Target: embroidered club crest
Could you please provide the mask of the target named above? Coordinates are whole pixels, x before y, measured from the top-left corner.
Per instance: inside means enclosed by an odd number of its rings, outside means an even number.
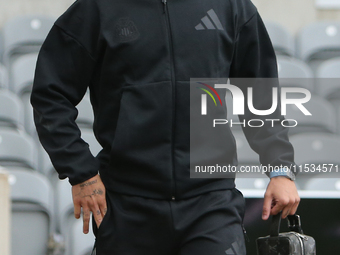
[[[125,18],[120,18],[115,26],[115,35],[117,39],[121,42],[125,42],[132,41],[138,38],[139,36],[139,32],[133,21],[129,18],[127,17],[123,17]]]

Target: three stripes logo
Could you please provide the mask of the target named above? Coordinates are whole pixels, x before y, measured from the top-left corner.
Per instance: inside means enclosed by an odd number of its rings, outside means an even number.
[[[207,95],[208,94],[212,99],[214,102],[215,106],[217,106],[217,102],[216,102],[215,98],[212,93],[208,90],[209,89],[216,95],[219,101],[221,106],[222,106],[222,101],[216,90],[211,86],[207,84],[200,82],[196,82],[198,83],[204,85],[206,88],[199,87],[197,87],[197,88],[202,90],[207,93],[207,94],[203,94],[201,96],[201,115],[207,115]]]
[[[209,15],[207,15],[202,18],[201,19],[202,22],[195,26],[196,31],[197,30],[216,29],[220,30],[224,30],[224,29],[218,17],[213,9],[211,9],[206,13]]]
[[[240,248],[238,242],[236,241],[232,243],[232,247],[225,251],[225,252],[227,255],[231,255],[244,254],[240,252]]]

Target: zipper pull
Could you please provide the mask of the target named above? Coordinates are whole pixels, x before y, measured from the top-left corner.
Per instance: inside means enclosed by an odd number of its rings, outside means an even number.
[[[247,234],[244,226],[242,222],[242,227],[245,239],[247,242],[250,242],[250,240]]]
[[[308,237],[305,236],[300,234],[301,233],[297,233],[297,235],[301,238],[305,240],[308,240]]]
[[[163,5],[164,3],[163,13],[165,13],[166,9],[165,11],[166,8],[167,0],[162,0]]]

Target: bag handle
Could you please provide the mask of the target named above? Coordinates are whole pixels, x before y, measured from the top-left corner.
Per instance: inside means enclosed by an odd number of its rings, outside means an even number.
[[[288,226],[290,230],[298,233],[303,234],[302,228],[301,227],[301,223],[300,216],[296,214],[292,215],[289,215],[287,216]],[[282,211],[281,211],[277,214],[272,216],[272,221],[270,227],[270,236],[272,237],[276,237],[279,235],[281,219],[282,215]]]

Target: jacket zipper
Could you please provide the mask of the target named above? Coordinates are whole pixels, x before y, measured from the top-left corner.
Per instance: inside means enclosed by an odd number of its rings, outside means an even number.
[[[243,233],[246,241],[249,242],[250,242],[250,240],[248,236],[245,228],[244,225],[243,220],[241,224],[243,232]]]
[[[172,38],[170,22],[169,13],[167,5],[167,0],[162,0],[162,2],[164,6],[163,13],[165,13],[167,26],[170,53],[171,71],[172,96],[172,137],[171,141],[172,165],[172,178],[173,180],[172,185],[172,189],[171,200],[175,200],[176,198],[176,188],[175,177],[175,173],[174,166],[175,168],[174,159],[174,147],[175,127],[175,98],[175,92],[176,94],[174,79],[175,81],[175,78],[174,69],[175,71],[174,62],[173,43]]]

